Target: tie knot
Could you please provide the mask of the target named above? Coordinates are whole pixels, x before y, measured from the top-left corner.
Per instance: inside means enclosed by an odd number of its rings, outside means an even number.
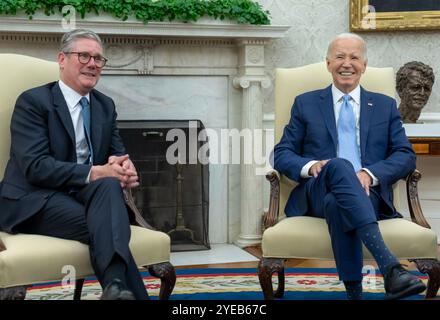
[[[343,96],[343,99],[345,103],[348,103],[350,101],[351,97],[351,96],[347,94]]]
[[[89,103],[86,97],[82,97],[80,100],[80,102],[79,102],[83,109],[89,106]]]

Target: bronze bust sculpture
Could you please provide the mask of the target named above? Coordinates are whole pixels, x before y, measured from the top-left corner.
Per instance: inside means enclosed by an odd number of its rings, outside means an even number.
[[[401,99],[399,110],[401,116],[404,123],[415,123],[418,119],[421,113],[422,109],[426,104],[430,96],[435,79],[433,69],[429,66],[421,62],[415,61],[405,63],[398,71],[396,77],[396,89]]]

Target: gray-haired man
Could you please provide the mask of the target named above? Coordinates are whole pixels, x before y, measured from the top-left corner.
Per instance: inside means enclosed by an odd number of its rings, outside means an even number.
[[[75,30],[63,36],[58,61],[60,69],[60,80],[23,92],[17,100],[11,122],[11,154],[0,189],[0,229],[8,232],[33,233],[80,241],[89,245],[92,266],[103,288],[102,299],[147,299],[148,295],[128,246],[130,238],[130,219],[125,204],[122,189],[138,186],[138,178],[136,169],[126,154],[116,126],[116,114],[113,100],[94,89],[100,77],[101,71],[107,61],[104,57],[101,40],[94,32],[86,30]]]

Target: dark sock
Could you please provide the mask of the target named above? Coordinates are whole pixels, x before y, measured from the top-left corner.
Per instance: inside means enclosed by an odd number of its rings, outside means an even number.
[[[361,300],[362,298],[362,281],[344,281],[344,285],[346,289],[347,297],[348,300]]]
[[[127,289],[127,284],[125,275],[126,271],[126,265],[124,260],[117,254],[115,254],[112,259],[109,265],[106,269],[103,276],[103,288],[104,288],[112,281],[116,279],[117,279],[121,280],[123,288],[123,289]]]
[[[394,255],[393,255],[384,242],[377,223],[372,223],[365,225],[355,231],[365,246],[373,256],[377,263],[380,270],[383,275],[385,274],[386,267],[393,264],[400,263]]]

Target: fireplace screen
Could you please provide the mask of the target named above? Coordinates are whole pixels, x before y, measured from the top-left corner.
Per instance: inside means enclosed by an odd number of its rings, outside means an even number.
[[[204,129],[202,122],[197,120],[137,121],[118,121],[119,131],[128,153],[138,172],[140,185],[132,191],[137,207],[146,221],[155,228],[168,234],[171,239],[171,251],[183,251],[202,250],[210,248],[208,234],[209,202],[209,165],[200,163],[197,153],[201,147],[208,142],[189,139],[190,136],[198,135],[200,131]],[[185,150],[179,149],[180,155],[175,147],[174,152],[170,153],[176,159],[178,155],[181,160],[173,163],[167,160],[167,150],[176,146],[176,138],[168,142],[166,138],[170,130],[180,133],[179,139],[185,138],[184,144]]]

